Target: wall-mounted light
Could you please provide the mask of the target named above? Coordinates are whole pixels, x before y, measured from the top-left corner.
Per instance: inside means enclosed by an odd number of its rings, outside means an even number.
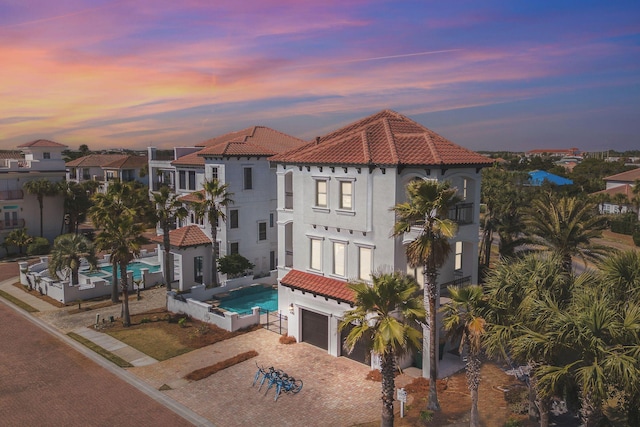
[[[289,311],[292,316],[295,312],[293,303],[292,302],[289,306]]]

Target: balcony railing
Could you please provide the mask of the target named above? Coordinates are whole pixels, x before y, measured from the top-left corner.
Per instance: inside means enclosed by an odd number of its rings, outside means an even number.
[[[153,182],[152,187],[152,191],[159,191],[162,186],[166,186],[169,187],[170,191],[174,192],[175,190],[175,186],[171,184],[169,184],[158,182]]]
[[[470,203],[459,203],[454,206],[450,208],[448,218],[460,224],[469,224],[473,223],[474,211],[474,205],[471,201]]]
[[[14,229],[23,228],[25,225],[25,220],[23,219],[14,219],[16,220],[3,221],[5,220],[0,220],[0,230],[10,230]]]
[[[0,191],[0,200],[4,201],[11,200],[19,200],[24,198],[24,195],[23,190],[3,190],[5,191]]]
[[[471,276],[464,276],[466,277],[461,277],[449,282],[444,283],[440,285],[440,293],[441,297],[448,297],[449,295],[448,287],[451,286],[459,287],[463,287],[471,285]]]

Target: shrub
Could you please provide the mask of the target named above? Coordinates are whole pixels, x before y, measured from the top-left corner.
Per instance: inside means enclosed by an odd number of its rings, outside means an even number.
[[[279,341],[282,344],[293,344],[297,342],[296,338],[292,336],[287,336],[289,335],[285,333],[284,335],[280,336]]]
[[[429,410],[421,410],[420,413],[420,420],[424,422],[430,422],[433,418],[434,414],[433,411]]]
[[[250,261],[241,255],[237,253],[227,255],[218,259],[218,266],[217,268],[220,273],[226,274],[232,277],[238,276],[248,270],[252,269],[255,266]]]
[[[183,328],[186,327],[186,323],[187,319],[186,317],[183,317],[178,320],[178,325]]]
[[[505,400],[510,411],[516,414],[527,414],[529,407],[529,390],[525,387],[519,386],[515,386],[509,388],[504,394]]]
[[[640,247],[640,227],[636,227],[632,235],[633,241],[635,245],[636,246]]]
[[[49,253],[51,246],[49,242],[46,238],[40,237],[34,237],[32,242],[28,245],[27,250],[27,255],[31,256],[36,255],[45,255]]]
[[[504,423],[504,427],[519,427],[521,426],[521,422],[518,420],[514,418],[509,418],[507,422]]]

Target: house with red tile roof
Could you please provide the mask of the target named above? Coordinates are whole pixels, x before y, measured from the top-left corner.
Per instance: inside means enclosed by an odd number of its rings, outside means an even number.
[[[105,192],[108,186],[109,182],[116,180],[123,182],[136,181],[148,186],[148,178],[146,172],[148,161],[147,156],[142,156],[126,154],[100,154],[96,153],[77,158],[66,163],[68,181],[80,182],[93,180],[100,183],[99,191]]]
[[[451,240],[451,254],[445,265],[439,270],[438,283],[443,290],[449,284],[477,283],[479,215],[481,169],[492,164],[493,160],[456,144],[397,112],[384,110],[328,134],[297,148],[269,158],[277,172],[278,256],[279,307],[281,313],[288,313],[288,334],[302,341],[321,347],[334,356],[346,356],[368,364],[369,356],[361,347],[348,355],[341,346],[348,329],[339,332],[338,325],[345,311],[353,307],[353,293],[346,287],[349,280],[370,281],[373,272],[400,270],[412,275],[423,285],[423,271],[408,267],[404,247],[412,238],[390,238],[395,220],[393,206],[406,201],[405,186],[414,179],[448,181],[456,188],[461,201],[449,214],[459,225],[457,236]],[[428,349],[424,349],[424,360],[415,360],[415,365],[428,372]]]
[[[270,167],[268,158],[304,144],[302,140],[263,126],[254,126],[242,130],[228,133],[188,147],[179,147],[174,150],[174,160],[160,160],[156,158],[154,148],[149,149],[150,190],[156,191],[165,184],[177,194],[188,210],[188,216],[177,223],[178,231],[181,227],[196,226],[210,239],[210,228],[206,220],[196,215],[194,205],[199,199],[195,196],[195,192],[202,192],[204,182],[216,179],[222,184],[228,184],[228,190],[234,203],[228,207],[225,213],[226,219],[218,224],[217,237],[219,241],[220,256],[238,253],[254,264],[253,273],[256,277],[272,277],[271,282],[276,283],[277,248],[276,205],[277,190],[275,170]],[[210,249],[201,248],[201,254],[181,252],[175,249],[172,242],[172,252],[181,278],[193,276],[193,269],[203,263],[188,257],[198,256],[205,260],[210,256]],[[179,290],[186,290],[197,283],[209,284],[211,278],[206,275],[195,275],[202,281],[193,283],[181,280]],[[226,278],[222,275],[222,283]]]
[[[40,236],[40,214],[39,203],[36,196],[28,193],[22,188],[26,182],[37,179],[46,179],[55,184],[65,178],[65,167],[62,152],[68,146],[49,140],[40,139],[17,146],[19,151],[5,152],[0,156],[0,242],[4,242],[7,235],[15,229],[26,228],[29,235],[34,236]],[[59,233],[63,218],[63,197],[58,195],[43,197],[43,212],[42,235],[51,242]],[[6,247],[0,250],[3,256],[6,252]],[[16,252],[16,248],[12,248],[12,252]]]
[[[640,168],[636,168],[604,178],[607,188],[592,194],[600,197],[601,201],[600,206],[600,214],[623,214],[634,210],[634,204],[632,200],[635,196],[634,191],[636,184],[640,179]]]

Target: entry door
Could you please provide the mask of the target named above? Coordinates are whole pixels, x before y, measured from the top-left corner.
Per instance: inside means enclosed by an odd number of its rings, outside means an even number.
[[[328,350],[328,316],[327,316],[303,309],[301,310],[302,316],[302,341],[303,341],[326,350]]]

